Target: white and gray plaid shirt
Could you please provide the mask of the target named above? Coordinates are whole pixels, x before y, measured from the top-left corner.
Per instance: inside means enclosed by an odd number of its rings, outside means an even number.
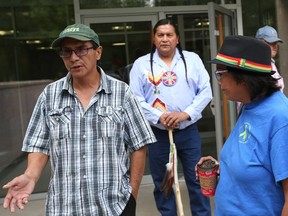
[[[129,153],[137,150],[146,144],[155,142],[156,140],[138,102],[126,84],[107,76],[101,71],[101,85],[99,90],[93,97],[86,111],[83,108],[74,92],[70,82],[71,78],[70,72],[65,77],[47,86],[39,97],[31,118],[25,137],[22,150],[26,152],[40,152],[50,156],[51,166],[51,180],[49,186],[46,207],[46,215],[61,216],[69,216],[120,215],[128,202],[132,189],[129,183]]]

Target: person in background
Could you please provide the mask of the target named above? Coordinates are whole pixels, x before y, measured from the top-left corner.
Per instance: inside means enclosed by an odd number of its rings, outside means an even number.
[[[283,43],[283,41],[278,37],[278,33],[277,32],[273,27],[267,25],[263,27],[262,27],[257,30],[255,38],[256,38],[268,45],[271,49],[271,59],[272,71],[276,71],[275,72],[272,76],[278,80],[278,87],[279,85],[281,91],[283,92],[284,90],[284,80],[283,78],[278,71],[274,59],[278,52],[279,47],[279,43]],[[242,105],[240,102],[237,102],[237,109],[238,115],[241,111]]]
[[[271,57],[272,70],[276,72],[273,75],[274,77],[278,79],[278,85],[280,86],[280,90],[283,92],[285,85],[284,87],[284,82],[283,78],[279,73],[275,64],[275,60],[274,59],[278,52],[279,47],[279,43],[283,43],[282,39],[279,39],[277,31],[272,27],[267,25],[263,27],[262,27],[257,30],[256,35],[255,37],[270,46],[271,50]]]
[[[269,46],[254,38],[242,36],[229,36],[226,37],[220,50],[216,57],[210,62],[216,65],[217,69],[215,73],[219,85],[222,91],[226,96],[228,100],[241,102],[243,105],[242,111],[234,127],[224,145],[220,155],[220,176],[216,190],[215,199],[215,216],[231,215],[244,216],[264,215],[275,216],[288,216],[288,153],[288,99],[280,90],[277,79],[272,76],[274,72],[271,65],[271,51]],[[202,164],[206,159],[216,160],[210,156],[200,158],[198,165]],[[197,165],[195,169],[197,173]]]
[[[135,215],[136,200],[145,165],[146,153],[146,144],[152,143],[156,141],[155,137],[136,98],[130,90],[128,85],[111,77],[107,76],[97,64],[101,57],[102,51],[98,36],[94,31],[84,24],[74,24],[66,27],[52,43],[52,47],[57,49],[68,71],[67,76],[48,85],[41,94],[34,109],[23,143],[22,151],[28,152],[28,166],[24,173],[2,187],[8,190],[3,203],[4,208],[9,208],[12,213],[16,207],[22,210],[27,203],[29,197],[33,191],[42,171],[50,158],[51,165],[51,178],[47,194],[46,215],[56,216],[97,215],[116,216],[114,215],[131,216]]]
[[[169,157],[170,146],[167,130],[172,129],[177,150],[183,169],[184,175],[190,198],[190,206],[193,216],[210,216],[211,212],[209,198],[203,196],[194,169],[191,165],[196,165],[201,156],[201,142],[197,126],[197,121],[202,117],[201,113],[212,99],[212,93],[210,83],[210,78],[199,56],[193,52],[183,51],[180,44],[179,36],[179,32],[176,25],[170,19],[163,19],[158,21],[153,30],[154,36],[151,53],[138,58],[134,63],[130,73],[130,87],[139,100],[155,135],[157,139],[156,143],[148,147],[148,155],[151,173],[155,187],[154,190],[154,196],[157,207],[162,216],[173,216],[177,215],[177,211],[175,199],[175,195],[172,190],[170,196],[166,197],[164,191],[161,190],[161,184],[164,178]]]

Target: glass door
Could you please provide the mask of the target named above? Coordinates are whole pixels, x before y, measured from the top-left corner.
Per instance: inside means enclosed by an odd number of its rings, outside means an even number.
[[[179,11],[178,13],[172,12],[166,14],[166,18],[172,19],[174,23],[176,23],[178,27],[180,35],[180,40],[182,48],[183,49],[197,53],[202,60],[211,77],[210,64],[207,63],[210,59],[209,29],[209,22],[208,15],[207,11],[203,12],[196,11],[187,13]],[[202,118],[197,122],[200,135],[202,143],[202,155],[210,155],[216,157],[217,155],[216,147],[215,142],[215,121],[214,116],[211,109],[209,105],[202,111]]]
[[[101,46],[103,46],[103,52],[99,64],[106,73],[129,84],[129,73],[133,63],[138,57],[150,52],[152,41],[152,27],[157,23],[157,17],[152,15],[153,16],[121,16],[115,17],[111,16],[107,17],[102,17],[84,18],[84,24],[89,25],[99,36]],[[144,175],[149,176],[150,174],[148,160],[146,160]]]
[[[99,64],[104,70],[108,74],[129,84],[129,72],[133,63],[135,59],[145,54],[150,52],[151,44],[151,31],[152,27],[156,22],[156,16],[126,16],[124,17],[105,17],[86,18],[84,21],[85,24],[90,26],[98,34],[100,39],[100,43],[103,47],[103,53]]]
[[[97,32],[100,38],[100,42],[103,47],[103,53],[100,64],[106,73],[126,82],[129,83],[129,70],[131,65],[137,57],[150,52],[152,41],[152,28],[160,18],[169,18],[176,22],[178,26],[180,34],[180,39],[183,49],[195,52],[199,55],[210,75],[213,88],[214,100],[202,113],[203,118],[198,121],[199,130],[202,141],[202,145],[203,155],[211,155],[217,157],[223,144],[225,138],[223,134],[229,126],[233,124],[230,112],[232,106],[220,93],[218,85],[212,72],[215,68],[210,71],[211,66],[208,62],[211,58],[216,56],[218,50],[225,36],[233,34],[233,14],[231,11],[213,3],[209,3],[203,10],[185,10],[185,8],[179,8],[179,10],[167,11],[166,12],[147,16],[144,14],[135,15],[103,16],[98,17],[93,15],[87,16],[81,21],[85,24],[88,25]],[[224,122],[221,118],[225,118]]]
[[[227,138],[236,121],[236,112],[235,103],[229,102],[225,96],[221,92],[217,81],[213,73],[216,69],[216,65],[211,65],[212,74],[213,100],[211,104],[215,118],[216,145],[218,158],[222,147],[224,142]],[[233,18],[233,12],[212,2],[208,3],[209,28],[210,48],[211,59],[214,59],[226,36],[235,34],[236,31],[235,26],[235,21]]]

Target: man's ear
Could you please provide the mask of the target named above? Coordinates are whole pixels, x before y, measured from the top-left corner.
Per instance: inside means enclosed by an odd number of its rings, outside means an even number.
[[[101,58],[102,53],[103,49],[103,48],[104,47],[100,46],[96,48],[98,49],[95,50],[96,54],[96,59],[98,62]]]

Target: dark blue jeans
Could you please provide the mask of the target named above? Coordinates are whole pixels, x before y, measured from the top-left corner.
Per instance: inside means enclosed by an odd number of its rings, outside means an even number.
[[[201,157],[201,142],[197,126],[197,124],[194,124],[182,130],[177,130],[173,132],[174,142],[176,146],[178,157],[182,164],[185,181],[189,192],[190,204],[190,208],[193,216],[211,216],[211,211],[209,198],[202,195],[199,181],[197,181],[194,167]],[[149,161],[150,169],[154,184],[154,196],[157,207],[162,216],[177,216],[177,210],[174,192],[172,190],[169,198],[165,197],[164,193],[159,190],[166,171],[166,163],[168,163],[170,146],[168,134],[168,131],[159,129],[152,127],[154,133],[158,142],[148,145]]]

